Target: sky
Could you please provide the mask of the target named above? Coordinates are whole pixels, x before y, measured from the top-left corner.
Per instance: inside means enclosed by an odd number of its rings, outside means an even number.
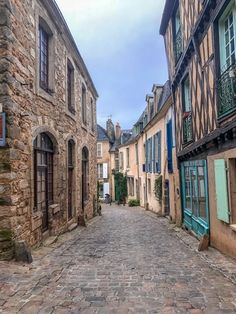
[[[56,0],[65,18],[88,69],[99,95],[97,103],[97,115],[98,123],[104,127],[108,117],[112,117],[114,123],[119,122],[123,129],[131,128],[138,119],[145,107],[145,96],[151,92],[153,84],[164,84],[168,77],[163,37],[159,35],[159,28],[165,0]]]

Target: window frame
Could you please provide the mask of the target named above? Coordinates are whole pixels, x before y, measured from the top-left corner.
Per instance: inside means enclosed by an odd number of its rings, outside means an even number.
[[[82,84],[82,94],[81,99],[82,97],[81,101],[82,107],[82,124],[85,126],[87,126],[87,105],[86,101],[87,103],[86,97],[87,99],[86,94],[87,92],[86,88],[84,84]]]
[[[49,41],[50,35],[40,23],[39,26],[39,82],[40,88],[41,88],[47,92],[49,91]],[[44,65],[46,73],[44,71],[43,73],[42,66],[43,61],[42,58],[42,54],[44,54],[45,60]],[[46,42],[44,44],[46,44],[45,51],[43,51],[42,44],[43,46],[43,36]],[[47,78],[44,80],[42,80],[42,74]]]
[[[68,58],[67,60],[67,87],[66,85],[67,91],[67,108],[70,113],[75,114],[75,108],[74,93],[75,75],[75,73],[74,68],[72,63]]]
[[[183,143],[186,144],[190,143],[193,139],[193,134],[192,115],[192,102],[191,87],[189,74],[187,74],[183,79],[181,83],[181,94],[182,104],[183,124]],[[189,125],[190,130],[188,135],[186,136],[185,137],[186,128],[186,124],[188,123],[192,125],[190,127]],[[188,86],[188,106],[187,108],[186,99],[186,86]],[[186,85],[186,82],[188,82],[188,85]]]

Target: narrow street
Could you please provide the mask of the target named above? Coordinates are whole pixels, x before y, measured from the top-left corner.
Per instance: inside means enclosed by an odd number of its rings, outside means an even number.
[[[130,209],[122,206],[118,207],[113,205],[103,209],[103,215],[81,232],[75,231],[76,236],[71,240],[64,243],[42,258],[35,258],[31,267],[17,267],[13,264],[2,263],[0,277],[0,313],[74,313],[184,313],[198,314],[203,313],[215,314],[220,313],[236,313],[236,287],[218,272],[211,269],[199,256],[178,240],[166,226],[139,209]]]

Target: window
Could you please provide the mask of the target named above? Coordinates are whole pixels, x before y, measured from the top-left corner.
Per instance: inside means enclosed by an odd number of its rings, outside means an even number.
[[[97,165],[98,173],[98,179],[103,179],[103,164],[99,164]]]
[[[92,97],[90,101],[90,105],[91,109],[90,107],[91,117],[91,130],[94,131],[94,106]]]
[[[152,172],[153,168],[152,170],[153,156],[153,147],[152,142],[153,142],[152,138],[151,138],[146,141],[146,164],[145,168],[146,172]]]
[[[161,144],[161,131],[160,131],[156,133],[153,138],[153,171],[156,173],[161,173],[161,151],[162,153]]]
[[[126,148],[126,167],[129,168],[130,167],[129,158],[130,160],[129,152],[129,148]]]
[[[192,115],[191,96],[191,91],[190,86],[189,77],[188,77],[184,79],[182,83],[182,97],[183,117],[183,137],[184,143],[187,143],[192,140]]]
[[[138,144],[135,144],[135,149],[136,161],[136,165],[140,164],[139,163],[138,152]]]
[[[85,126],[87,123],[87,110],[86,105],[87,107],[86,100],[86,88],[84,86],[83,84],[82,89],[82,121]]]
[[[42,212],[42,226],[44,232],[48,229],[48,213],[49,207],[53,202],[53,159],[54,149],[53,144],[49,136],[45,133],[40,133],[36,138],[34,142],[34,202],[35,210],[38,210]]]
[[[100,158],[102,157],[102,143],[97,143],[97,157]]]
[[[180,12],[179,5],[178,5],[175,11],[172,22],[173,30],[173,44],[174,50],[175,62],[177,63],[180,58],[183,49],[182,44],[182,38],[181,21]]]
[[[218,116],[222,117],[230,113],[236,109],[236,62],[235,64],[236,55],[236,5],[235,1],[231,1],[219,19],[218,25],[219,27],[219,41],[220,63],[219,87],[218,89],[219,93],[218,108]]]
[[[74,186],[74,164],[75,160],[74,155],[74,150],[75,145],[73,140],[69,140],[68,145],[68,220],[72,219],[73,215],[73,200],[74,194],[73,196]]]
[[[115,171],[118,172],[119,172],[119,153],[117,152],[115,152]]]
[[[74,69],[70,61],[68,59],[67,64],[67,100],[68,110],[72,113],[74,114],[75,113],[74,100]]]
[[[120,152],[120,169],[123,169],[124,165],[124,159],[123,152]]]
[[[40,25],[39,30],[39,59],[40,65],[39,69],[40,75],[40,87],[47,91],[48,91],[49,85],[49,35]]]
[[[128,190],[128,194],[133,197],[134,195],[134,178],[130,177],[128,177],[127,180]]]
[[[85,202],[88,201],[89,197],[89,153],[87,148],[85,146],[82,151],[82,207],[83,211],[85,207]]]
[[[207,164],[206,160],[197,160],[193,161],[189,161],[181,163],[181,172],[182,194],[183,214],[183,218],[184,224],[187,228],[191,230],[200,238],[205,234],[209,234],[209,219],[208,196],[207,169]]]

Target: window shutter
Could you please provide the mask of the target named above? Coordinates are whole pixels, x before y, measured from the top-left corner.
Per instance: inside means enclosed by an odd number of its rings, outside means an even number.
[[[173,173],[173,168],[172,151],[173,144],[172,129],[172,119],[170,119],[167,124],[166,129],[167,127],[167,150],[168,166],[168,171],[169,173]]]
[[[2,147],[6,145],[6,117],[5,113],[0,113],[0,146]]]
[[[161,131],[159,131],[158,134],[158,173],[161,173]]]
[[[229,212],[228,197],[228,193],[227,178],[226,173],[225,160],[223,159],[219,159],[214,161],[215,175],[215,190],[216,194],[217,212],[217,218],[227,223],[229,223]]]
[[[153,172],[156,173],[156,165],[155,167],[156,161],[156,135],[154,135],[153,138]]]
[[[146,159],[145,168],[145,172],[148,172],[148,141],[146,141],[145,149],[146,151]]]
[[[107,179],[108,177],[108,165],[109,164],[105,163],[103,165],[103,179]]]
[[[152,154],[153,150],[153,140],[154,139],[150,138],[150,162],[149,160],[150,164],[150,172],[153,172],[153,166],[152,168],[153,164],[153,152]]]

